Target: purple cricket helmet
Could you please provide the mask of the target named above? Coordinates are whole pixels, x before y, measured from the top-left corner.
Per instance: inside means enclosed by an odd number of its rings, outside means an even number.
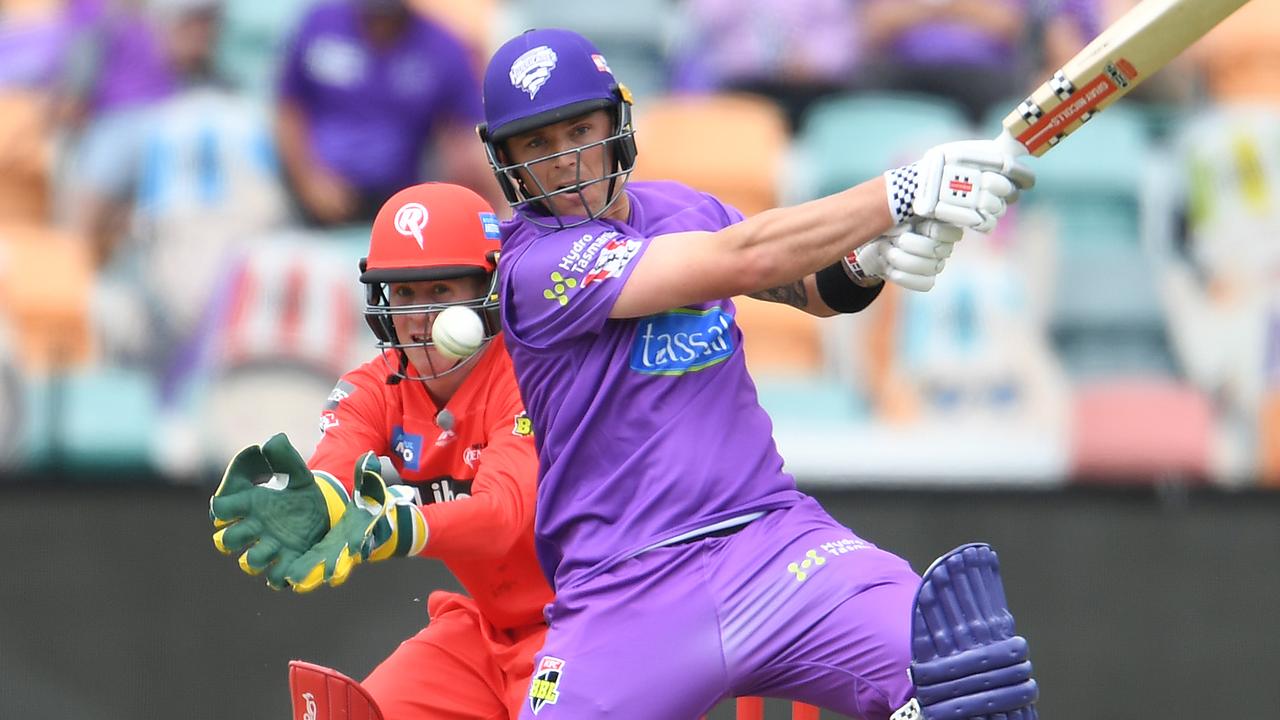
[[[586,38],[575,32],[562,29],[539,29],[526,31],[500,46],[488,64],[483,81],[484,122],[477,129],[498,182],[510,206],[538,224],[540,217],[552,216],[554,223],[549,226],[563,228],[582,224],[603,215],[622,193],[622,188],[635,163],[636,151],[631,115],[632,98],[627,88],[616,80],[603,54]],[[612,110],[614,132],[604,140],[521,163],[510,163],[502,146],[510,137],[602,109]],[[570,154],[576,154],[601,145],[612,150],[612,164],[601,178],[579,178],[575,184],[560,188],[547,189],[528,171],[522,179],[518,172],[534,164]],[[566,222],[552,212],[546,201],[549,197],[577,192],[588,216],[576,222]],[[610,185],[606,203],[598,210],[589,209],[581,191],[589,185],[607,181]]]

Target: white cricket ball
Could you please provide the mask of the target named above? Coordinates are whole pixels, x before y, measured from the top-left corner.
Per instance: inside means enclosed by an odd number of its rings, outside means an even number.
[[[484,328],[480,316],[470,308],[461,306],[453,306],[445,309],[437,315],[432,326],[431,335],[434,346],[446,358],[458,360],[468,357],[478,351],[484,341]]]

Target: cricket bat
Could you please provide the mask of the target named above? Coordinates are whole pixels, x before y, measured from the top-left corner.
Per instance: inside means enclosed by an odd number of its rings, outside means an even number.
[[[1106,29],[1005,117],[1000,140],[1019,152],[1040,157],[1102,110],[1132,90],[1249,0],[1144,0]]]

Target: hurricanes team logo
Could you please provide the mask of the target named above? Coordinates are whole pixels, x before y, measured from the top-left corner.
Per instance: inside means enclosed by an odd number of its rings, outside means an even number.
[[[424,243],[422,232],[428,220],[428,211],[421,203],[406,203],[399,209],[394,217],[394,228],[403,235],[413,237],[422,250]]]
[[[557,703],[559,685],[563,672],[565,661],[561,659],[545,655],[540,661],[531,681],[529,696],[531,710],[536,716],[545,705],[553,705]]]
[[[518,57],[511,66],[509,76],[513,86],[528,94],[531,100],[535,98],[536,94],[549,78],[557,63],[557,54],[549,47],[544,45],[529,50]]]

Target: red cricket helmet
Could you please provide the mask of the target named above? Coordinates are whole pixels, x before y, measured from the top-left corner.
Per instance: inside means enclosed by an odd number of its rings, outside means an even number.
[[[368,255],[360,261],[361,279],[367,290],[365,317],[378,340],[379,349],[396,349],[400,355],[399,369],[392,372],[393,378],[430,379],[447,374],[466,364],[465,360],[447,368],[417,377],[405,374],[409,364],[404,348],[433,346],[430,338],[423,342],[403,342],[397,336],[393,323],[393,316],[420,313],[430,317],[452,306],[468,306],[481,315],[485,344],[500,331],[496,285],[496,267],[499,244],[499,219],[489,204],[476,193],[464,187],[445,183],[424,183],[401,190],[384,203],[373,224]],[[388,283],[409,282],[461,278],[470,276],[486,278],[486,292],[477,298],[457,302],[391,306]]]

